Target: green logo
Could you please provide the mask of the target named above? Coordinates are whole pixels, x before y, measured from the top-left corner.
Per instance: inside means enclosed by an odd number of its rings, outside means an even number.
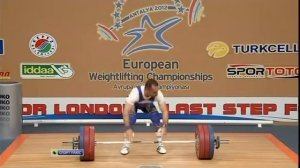
[[[66,63],[21,63],[20,68],[21,72],[20,73],[22,79],[67,79],[71,78],[74,74],[74,70],[72,69],[70,64]]]

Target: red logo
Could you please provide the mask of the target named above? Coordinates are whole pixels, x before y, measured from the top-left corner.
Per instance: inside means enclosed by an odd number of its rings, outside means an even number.
[[[0,80],[6,80],[10,79],[10,72],[4,71],[0,71]]]

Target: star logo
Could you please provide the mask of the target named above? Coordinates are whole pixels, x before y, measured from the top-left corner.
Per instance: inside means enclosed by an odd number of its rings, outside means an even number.
[[[181,6],[177,9],[178,11],[178,13],[184,14],[185,10],[186,9],[182,6]]]
[[[177,24],[182,21],[182,18],[176,16],[165,20],[157,24],[154,24],[151,19],[149,15],[144,15],[141,19],[140,23],[140,27],[132,29],[124,33],[124,36],[135,36],[132,41],[129,42],[124,48],[122,52],[123,55],[127,55],[128,56],[132,54],[140,51],[153,50],[160,50],[167,51],[174,47],[168,42],[163,37],[164,33]],[[145,44],[137,46],[134,47],[135,44],[143,38],[143,34],[146,30],[145,25],[147,24],[151,29],[155,30],[154,36],[157,41],[157,43],[151,44]]]
[[[182,0],[168,0],[169,3],[164,2],[162,3],[152,3],[143,7],[139,8],[135,8],[130,10],[123,10],[127,5],[128,0],[113,0],[113,4],[114,6],[113,11],[110,15],[112,19],[113,23],[109,25],[106,25],[102,23],[96,23],[97,32],[100,36],[99,39],[113,42],[117,42],[121,41],[122,37],[126,38],[130,38],[130,41],[122,47],[121,56],[127,56],[134,55],[134,53],[138,53],[144,51],[156,50],[157,51],[168,51],[173,48],[172,41],[167,41],[164,37],[165,32],[178,25],[182,22],[184,18],[187,19],[188,26],[190,27],[196,23],[201,21],[204,16],[204,8],[202,0],[190,0],[189,4],[183,3],[182,4]],[[173,15],[166,18],[159,18],[160,20],[153,22],[152,17],[164,12],[168,12]],[[126,25],[134,20],[138,22],[135,26],[130,28],[123,31],[123,29],[127,27]],[[148,38],[150,34],[151,38]],[[119,31],[122,30],[122,33]]]
[[[118,2],[115,2],[116,8],[121,9],[123,4],[123,3],[120,2],[120,1],[116,1]]]
[[[118,30],[124,26],[121,25],[121,21],[117,21],[114,26],[116,30]]]
[[[120,12],[115,11],[112,15],[115,19],[118,18],[120,18]]]

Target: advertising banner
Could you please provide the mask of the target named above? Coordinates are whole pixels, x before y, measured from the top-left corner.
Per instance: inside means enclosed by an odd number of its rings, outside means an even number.
[[[298,105],[298,81],[299,77],[298,4],[298,0],[232,0],[228,1],[212,0],[112,0],[77,0],[69,1],[65,0],[39,1],[0,0],[0,80],[20,81],[23,86],[23,94],[25,105],[24,118],[57,117],[67,113],[66,118],[71,118],[77,115],[67,111],[69,104],[107,104],[106,110],[109,110],[109,104],[122,104],[132,89],[139,85],[143,85],[147,79],[156,79],[159,83],[160,89],[168,100],[172,112],[179,103],[186,103],[188,107],[180,107],[185,113],[181,117],[193,115],[210,117],[215,116],[219,119],[234,117],[289,121],[297,121]],[[36,116],[33,111],[36,103],[41,105],[42,111]],[[95,107],[76,106],[75,109],[82,108],[88,112]],[[191,105],[195,103],[212,103],[215,107],[201,105]],[[93,117],[103,117],[102,113]]]

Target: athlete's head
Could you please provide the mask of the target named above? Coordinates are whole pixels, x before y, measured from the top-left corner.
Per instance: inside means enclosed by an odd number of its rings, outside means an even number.
[[[152,79],[148,79],[145,84],[145,92],[146,96],[155,97],[157,96],[159,88],[158,86],[158,82],[156,80]]]

